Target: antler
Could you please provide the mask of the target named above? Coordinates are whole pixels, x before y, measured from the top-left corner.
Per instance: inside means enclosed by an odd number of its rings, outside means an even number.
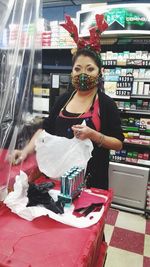
[[[61,24],[60,25],[66,29],[70,34],[73,39],[74,39],[75,43],[78,43],[78,39],[79,39],[78,35],[78,31],[76,26],[71,19],[71,17],[67,15],[65,15],[66,22]]]
[[[89,30],[90,34],[90,39],[89,41],[91,48],[97,52],[99,52],[101,49],[100,40],[101,36],[99,32],[97,31],[97,27],[93,27]]]
[[[76,26],[71,19],[71,17],[67,15],[65,16],[66,22],[61,24],[60,25],[64,27],[70,34],[71,36],[74,40],[77,45],[77,47],[81,49],[86,47],[95,51],[95,52],[99,52],[101,49],[100,41],[101,39],[101,33],[107,29],[108,25],[104,18],[104,15],[99,15],[98,13],[95,17],[97,26],[93,27],[89,30],[90,34],[90,39],[88,40],[84,38],[79,38],[78,33],[77,27]]]
[[[100,45],[101,37],[101,33],[107,29],[108,25],[104,18],[104,15],[95,14],[97,15],[95,17],[97,26],[93,27],[90,30],[89,28],[90,36],[90,44],[91,48],[97,52],[99,52],[101,49],[101,43]]]
[[[108,27],[108,25],[106,21],[105,20],[104,15],[96,14],[95,19],[96,17],[96,21],[97,27],[101,34],[104,30],[105,31]]]

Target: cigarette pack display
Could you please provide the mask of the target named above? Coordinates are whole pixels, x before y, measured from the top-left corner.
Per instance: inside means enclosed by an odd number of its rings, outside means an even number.
[[[150,84],[144,84],[144,95],[149,95],[150,91]]]
[[[138,85],[138,95],[143,95],[144,87],[144,82],[139,82]]]

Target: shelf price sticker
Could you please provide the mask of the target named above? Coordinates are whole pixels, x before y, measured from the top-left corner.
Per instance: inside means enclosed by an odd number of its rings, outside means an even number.
[[[131,89],[118,89],[120,90],[116,90],[116,95],[119,96],[130,96],[131,94]]]

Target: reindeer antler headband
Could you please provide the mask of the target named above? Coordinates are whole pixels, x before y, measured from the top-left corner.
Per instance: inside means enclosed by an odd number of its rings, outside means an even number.
[[[65,16],[66,22],[61,24],[60,25],[64,27],[70,34],[71,36],[74,40],[77,45],[77,49],[79,49],[86,48],[92,50],[97,53],[99,53],[101,50],[101,46],[100,42],[101,38],[101,33],[107,29],[108,27],[108,25],[104,18],[104,16],[99,14],[96,14],[95,18],[96,20],[96,26],[89,29],[90,34],[90,38],[88,40],[84,38],[79,38],[78,33],[77,27],[76,26],[71,19],[71,17],[67,15]]]

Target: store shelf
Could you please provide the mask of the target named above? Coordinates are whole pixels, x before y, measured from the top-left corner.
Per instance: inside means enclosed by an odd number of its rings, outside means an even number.
[[[150,160],[145,160],[139,159],[136,161],[135,162],[133,158],[133,161],[123,160],[125,161],[118,160],[118,161],[110,159],[110,162],[118,164],[130,165],[134,166],[145,167],[150,167]]]
[[[150,133],[150,129],[142,129],[138,127],[128,126],[122,126],[122,129],[125,131],[139,132],[146,133]]]
[[[43,70],[72,70],[72,66],[64,66],[60,65],[62,66],[58,65],[60,66],[52,65],[43,65]]]
[[[141,81],[146,82],[150,82],[150,78],[134,78],[134,81]]]
[[[64,49],[62,50],[66,49],[64,50],[69,49],[76,48],[76,46],[44,46],[46,47],[41,47],[41,50],[50,50],[59,49],[57,50]]]
[[[134,114],[139,114],[139,112],[142,116],[142,114],[145,115],[150,115],[150,109],[149,111],[147,110],[133,110],[129,109],[131,110],[125,109],[123,109],[119,108],[119,111],[123,113]]]
[[[146,99],[150,99],[150,95],[133,95],[132,93],[131,98],[135,98]]]
[[[145,146],[143,147],[148,146],[149,148],[150,144],[150,141],[148,140],[144,140],[136,139],[128,138],[127,140],[127,137],[124,141],[124,144],[132,145]]]

